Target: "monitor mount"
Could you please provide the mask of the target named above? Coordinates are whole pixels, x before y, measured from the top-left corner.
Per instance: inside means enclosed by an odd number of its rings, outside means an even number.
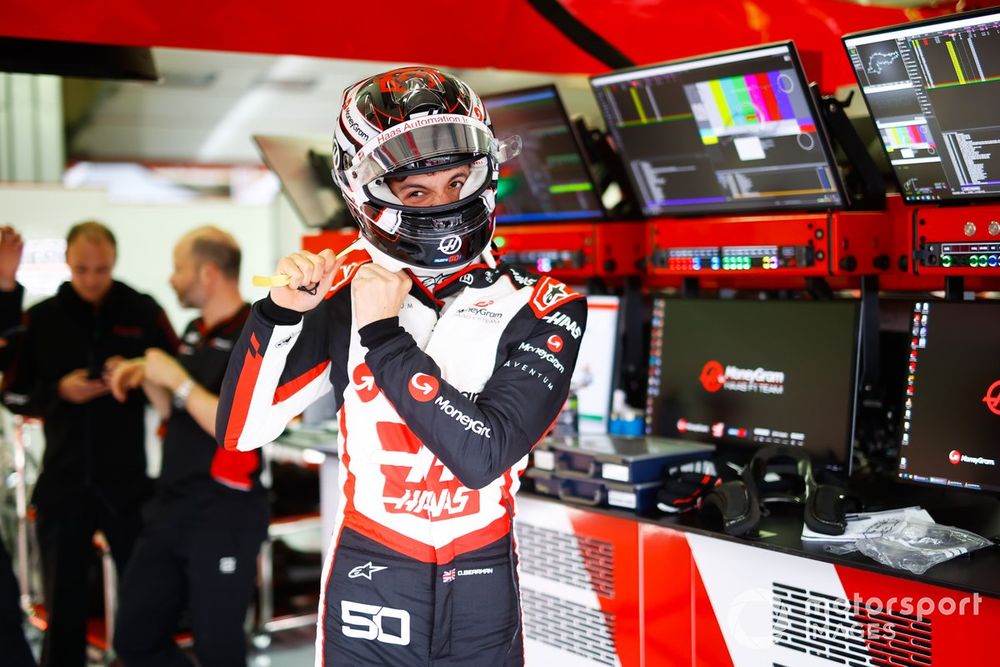
[[[885,184],[877,165],[845,113],[845,109],[850,106],[855,91],[850,92],[846,100],[841,101],[832,95],[822,95],[819,91],[817,84],[813,83],[810,88],[820,114],[823,120],[834,148],[840,148],[847,160],[847,169],[842,171],[848,210],[881,210],[885,208]]]

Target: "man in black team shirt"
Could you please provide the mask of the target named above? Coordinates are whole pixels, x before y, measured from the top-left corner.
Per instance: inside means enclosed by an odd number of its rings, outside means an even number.
[[[40,664],[58,667],[81,667],[85,663],[88,569],[93,559],[92,535],[99,529],[107,536],[118,570],[122,571],[141,528],[140,507],[152,488],[146,473],[144,401],[138,394],[122,404],[110,396],[107,380],[115,365],[152,347],[174,350],[177,340],[163,310],[153,299],[111,278],[118,250],[112,232],[101,223],[90,221],[75,225],[68,232],[66,258],[72,278],[60,286],[56,295],[30,308],[4,381],[3,402],[14,412],[43,418],[45,445],[41,472],[31,499],[37,511],[37,532],[41,555],[48,622]]]
[[[166,423],[162,469],[155,496],[146,514],[146,526],[123,580],[114,646],[126,666],[191,664],[172,639],[183,611],[190,607],[195,651],[201,666],[246,665],[246,642],[242,626],[255,581],[257,552],[266,534],[268,522],[267,498],[260,481],[261,453],[228,451],[217,445],[213,436],[219,392],[232,348],[251,310],[238,292],[240,249],[232,236],[214,227],[201,227],[185,235],[175,247],[171,284],[183,306],[199,308],[201,314],[184,330],[177,360],[161,350],[149,349],[143,358],[123,362],[112,375],[111,386],[116,399],[126,400],[129,390],[141,386]]]

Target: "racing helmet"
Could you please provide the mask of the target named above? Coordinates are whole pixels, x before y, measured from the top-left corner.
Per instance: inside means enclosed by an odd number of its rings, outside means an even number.
[[[367,78],[346,88],[333,142],[333,175],[365,239],[378,250],[411,269],[449,271],[463,267],[478,258],[489,244],[495,228],[494,211],[500,164],[520,153],[520,137],[501,142],[496,139],[486,110],[478,95],[463,81],[431,67],[405,67]],[[469,165],[469,173],[454,203],[421,207],[404,204],[388,187],[392,179],[457,167]]]

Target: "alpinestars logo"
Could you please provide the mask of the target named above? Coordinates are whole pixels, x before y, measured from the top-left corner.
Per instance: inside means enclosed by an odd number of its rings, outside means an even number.
[[[363,577],[371,581],[372,579],[372,574],[387,569],[387,566],[376,566],[370,561],[369,561],[363,565],[357,566],[351,569],[348,574],[348,578],[354,579],[355,578]]]
[[[998,380],[989,387],[983,400],[989,410],[994,414],[1000,415],[1000,380]]]
[[[723,371],[723,365],[717,360],[710,360],[704,365],[699,377],[699,381],[706,390],[713,393],[722,390],[746,393],[755,393],[777,395],[783,394],[784,390],[785,376],[784,372],[769,370],[759,367],[755,369],[742,368],[728,364]]]
[[[950,464],[956,465],[960,463],[975,465],[996,466],[997,464],[995,459],[980,457],[974,457],[964,454],[957,450],[952,450],[948,456]]]
[[[441,411],[465,427],[464,430],[469,431],[487,438],[491,438],[491,429],[484,424],[484,422],[474,419],[450,403],[450,401],[441,396],[437,396],[434,401]]]

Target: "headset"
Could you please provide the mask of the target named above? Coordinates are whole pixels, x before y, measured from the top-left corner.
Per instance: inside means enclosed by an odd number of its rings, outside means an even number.
[[[807,453],[801,449],[771,445],[758,450],[743,470],[739,479],[725,482],[715,488],[704,498],[701,511],[709,524],[720,520],[724,533],[737,536],[747,535],[755,530],[762,515],[762,504],[771,501],[796,503],[803,505],[805,526],[816,532],[828,535],[842,535],[846,528],[847,507],[858,502],[842,488],[831,484],[819,484],[814,477],[812,463]],[[787,472],[790,463],[794,471]]]

